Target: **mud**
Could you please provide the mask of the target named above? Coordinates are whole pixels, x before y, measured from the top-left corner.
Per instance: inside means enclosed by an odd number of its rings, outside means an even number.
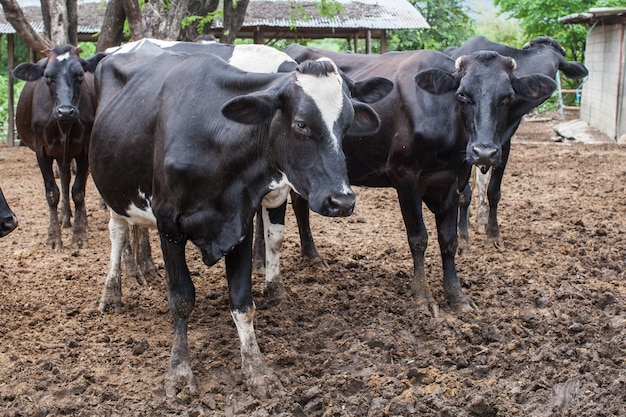
[[[71,229],[63,229],[64,249],[50,253],[45,250],[48,217],[41,176],[33,153],[25,147],[0,148],[1,185],[11,207],[19,215],[19,228],[0,241],[0,412],[5,416],[424,416],[626,416],[626,147],[553,141],[552,122],[523,123],[513,142],[500,208],[500,223],[505,249],[499,252],[485,242],[484,231],[472,229],[470,253],[456,260],[464,290],[480,308],[477,313],[456,315],[443,303],[441,264],[432,214],[425,210],[430,239],[426,260],[428,280],[443,316],[435,320],[416,308],[410,294],[412,263],[394,190],[359,188],[355,214],[346,219],[311,218],[318,248],[330,267],[311,266],[299,256],[299,243],[293,215],[288,215],[283,256],[283,279],[289,290],[289,299],[276,307],[263,307],[263,275],[254,275],[254,292],[257,302],[256,329],[260,347],[285,389],[261,400],[251,396],[242,380],[238,337],[229,312],[223,262],[207,269],[194,248],[188,250],[189,265],[196,287],[196,306],[189,325],[190,354],[200,393],[192,396],[186,389],[171,399],[164,394],[164,378],[170,351],[171,322],[165,299],[163,282],[157,279],[144,288],[123,278],[123,314],[100,314],[96,308],[108,266],[108,213],[100,208],[93,183],[88,183],[89,248],[71,250]],[[159,273],[165,276],[155,232],[153,248]]]

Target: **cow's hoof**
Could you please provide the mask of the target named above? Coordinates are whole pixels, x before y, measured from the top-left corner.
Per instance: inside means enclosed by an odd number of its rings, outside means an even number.
[[[487,239],[488,243],[491,243],[497,250],[501,252],[505,251],[505,247],[503,239],[499,236],[494,236],[496,237],[488,237]]]
[[[276,375],[268,368],[251,376],[246,377],[246,383],[249,390],[252,395],[260,399],[274,398],[284,394],[285,390],[282,384]]]
[[[187,389],[189,390],[189,394],[194,395],[198,395],[198,389],[191,369],[188,365],[184,366],[181,365],[174,370],[170,369],[166,375],[165,380],[165,389],[167,397],[173,397]]]
[[[280,280],[276,281],[273,281],[267,284],[264,290],[263,296],[264,300],[263,300],[266,307],[274,306],[279,304],[288,298],[288,294],[286,289]]]
[[[49,238],[46,244],[46,248],[48,252],[57,252],[61,251],[63,247],[62,242],[60,238]]]
[[[473,312],[477,312],[479,311],[477,307],[473,301],[467,296],[462,294],[457,297],[450,297],[455,299],[449,299],[449,304],[452,310],[457,313]]]
[[[457,253],[459,256],[463,256],[469,253],[469,249],[470,247],[468,239],[463,238],[459,237],[458,240]]]
[[[122,310],[122,305],[121,300],[116,300],[112,298],[106,297],[103,296],[99,302],[98,306],[98,310],[103,314],[110,310],[111,310],[116,314],[121,314]]]
[[[89,247],[87,238],[85,237],[74,237],[72,243],[72,248],[75,249],[85,249]]]

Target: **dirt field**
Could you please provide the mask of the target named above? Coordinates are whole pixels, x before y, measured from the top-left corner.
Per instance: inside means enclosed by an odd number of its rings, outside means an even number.
[[[171,321],[164,297],[163,282],[152,282],[147,289],[123,280],[124,313],[101,315],[96,306],[106,274],[109,254],[108,212],[100,210],[93,183],[88,184],[89,248],[72,251],[70,229],[63,229],[64,250],[56,254],[44,251],[48,218],[41,177],[33,153],[25,148],[0,148],[0,180],[3,191],[20,220],[19,228],[0,242],[0,415],[9,416],[434,416],[626,416],[626,147],[553,141],[552,122],[524,123],[514,140],[500,207],[500,223],[506,249],[499,253],[485,243],[485,233],[473,230],[470,253],[456,261],[465,290],[481,310],[475,314],[455,315],[442,303],[441,264],[432,215],[426,212],[431,244],[427,253],[427,274],[434,295],[441,305],[442,318],[432,319],[416,309],[410,294],[412,263],[394,190],[356,188],[358,197],[355,215],[345,219],[311,218],[318,246],[330,269],[308,266],[300,257],[294,217],[289,213],[283,256],[284,283],[290,288],[290,299],[277,307],[257,309],[256,326],[259,345],[286,390],[262,401],[251,397],[242,381],[238,336],[229,313],[223,263],[207,269],[191,246],[188,259],[196,285],[196,306],[190,320],[189,341],[193,367],[201,394],[195,397],[184,391],[174,398],[165,397],[164,378],[170,351]],[[255,275],[255,298],[262,304],[262,276]],[[163,276],[162,259],[153,233],[155,259]]]

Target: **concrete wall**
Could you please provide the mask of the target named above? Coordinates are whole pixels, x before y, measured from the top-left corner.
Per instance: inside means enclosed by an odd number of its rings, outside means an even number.
[[[626,135],[626,100],[624,92],[626,91],[625,66],[626,53],[625,24],[604,25],[598,22],[588,34],[586,42],[586,60],[585,64],[589,70],[589,75],[583,87],[580,117],[592,126],[616,140],[622,135]]]

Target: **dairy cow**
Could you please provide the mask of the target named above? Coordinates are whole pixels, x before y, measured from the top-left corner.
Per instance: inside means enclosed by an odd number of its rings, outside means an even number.
[[[185,248],[188,241],[199,248],[204,263],[209,266],[225,257],[231,311],[241,343],[242,369],[249,388],[255,395],[264,396],[281,384],[265,362],[257,344],[253,324],[255,310],[251,289],[252,218],[264,196],[283,184],[288,184],[306,198],[314,211],[326,216],[346,216],[352,213],[356,197],[348,184],[342,142],[344,131],[355,135],[372,134],[381,124],[370,106],[351,100],[348,88],[332,62],[326,59],[302,63],[292,72],[267,74],[242,72],[214,55],[178,53],[147,43],[131,53],[109,55],[98,67],[96,82],[99,104],[90,145],[90,158],[93,180],[112,211],[109,226],[112,244],[111,262],[100,309],[104,311],[110,306],[119,310],[120,294],[109,290],[118,287],[120,252],[129,224],[158,228],[167,274],[167,290],[174,331],[171,355],[166,380],[166,394],[175,395],[179,379],[195,390],[187,342],[187,321],[195,303],[194,287],[185,261]]]
[[[81,58],[79,48],[69,45],[61,45],[46,51],[46,57],[37,63],[22,63],[14,69],[13,74],[16,78],[27,81],[19,98],[16,113],[16,125],[21,141],[36,153],[37,161],[43,177],[50,218],[46,247],[50,250],[58,250],[62,249],[61,226],[70,227],[71,208],[69,204],[70,162],[76,160],[77,171],[72,189],[72,197],[75,209],[72,244],[74,248],[87,247],[87,219],[85,205],[85,188],[89,170],[87,151],[96,105],[92,73],[105,54],[97,54],[87,59]],[[58,163],[61,186],[61,195],[56,183],[53,172],[53,160]],[[60,222],[57,208],[61,196]]]
[[[349,53],[336,53],[292,44],[284,50],[298,62],[323,56],[331,58],[353,80],[379,75],[393,81],[394,89],[387,97],[371,105],[381,117],[381,129],[374,135],[346,135],[343,143],[351,184],[375,187],[392,187],[396,189],[414,263],[413,290],[419,303],[435,316],[439,316],[439,308],[424,279],[424,254],[429,240],[422,216],[422,202],[435,214],[438,239],[442,258],[444,296],[451,308],[457,312],[476,308],[475,304],[462,290],[456,270],[455,261],[457,246],[457,222],[459,195],[468,182],[472,165],[499,166],[503,158],[502,141],[511,103],[518,97],[525,97],[529,100],[544,99],[555,90],[555,82],[545,75],[536,74],[520,77],[515,75],[516,60],[488,51],[464,55],[455,60],[440,52],[426,50],[378,55],[365,55]],[[317,256],[308,225],[308,209],[302,196],[294,196],[294,207],[299,224],[302,249],[312,251],[304,255]]]
[[[502,55],[514,58],[517,64],[514,73],[515,77],[523,77],[533,74],[542,74],[554,79],[560,70],[567,78],[576,79],[582,79],[588,75],[588,71],[582,63],[565,60],[566,51],[557,40],[547,36],[537,37],[528,42],[522,49],[518,49],[494,42],[483,36],[477,36],[471,38],[459,48],[448,48],[443,52],[454,58],[482,50],[496,51]],[[501,186],[511,147],[511,139],[518,127],[524,115],[547,100],[549,96],[530,97],[523,95],[516,95],[510,104],[505,128],[502,138],[502,158],[500,163],[491,167],[485,165],[476,171],[476,180],[479,193],[479,203],[477,213],[477,220],[479,224],[485,224],[487,240],[500,250],[504,250],[504,243],[500,233],[500,229],[497,218],[497,212],[498,204],[501,198]],[[459,216],[459,252],[469,248],[468,212],[472,194],[469,185],[464,190]],[[489,169],[491,173],[487,189],[487,182]],[[490,206],[487,211],[487,200]]]

